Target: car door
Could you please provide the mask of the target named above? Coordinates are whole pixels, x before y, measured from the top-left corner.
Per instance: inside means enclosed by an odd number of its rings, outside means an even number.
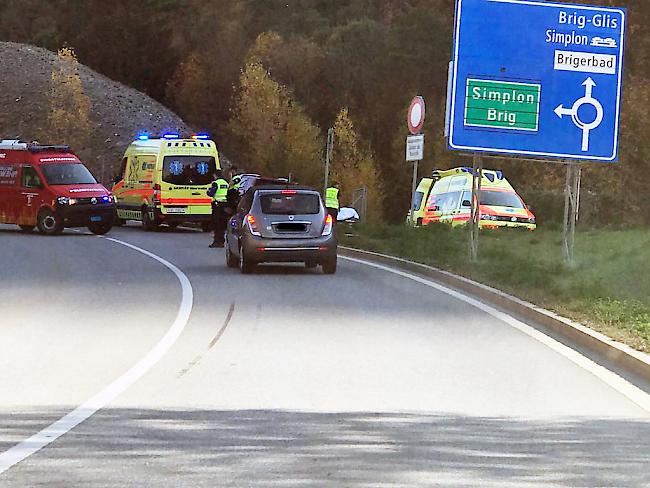
[[[16,223],[18,215],[18,205],[20,193],[20,166],[12,163],[0,164],[0,223]]]
[[[37,221],[38,212],[45,203],[46,192],[44,188],[43,181],[41,177],[34,166],[29,164],[23,164],[21,167],[21,174],[20,178],[21,182],[20,194],[17,203],[19,209],[16,223],[23,225],[35,225]]]
[[[226,232],[226,240],[231,252],[237,255],[239,254],[239,242],[244,223],[244,219],[250,210],[252,203],[252,198],[253,194],[252,191],[247,191],[242,197],[235,213],[229,220]]]

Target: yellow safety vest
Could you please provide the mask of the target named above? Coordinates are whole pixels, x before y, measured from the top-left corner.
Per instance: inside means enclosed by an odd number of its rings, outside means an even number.
[[[219,178],[214,182],[217,187],[215,194],[212,198],[214,203],[223,203],[227,201],[228,183],[225,179]]]
[[[339,201],[338,199],[339,189],[334,187],[330,187],[326,189],[325,208],[339,209]]]

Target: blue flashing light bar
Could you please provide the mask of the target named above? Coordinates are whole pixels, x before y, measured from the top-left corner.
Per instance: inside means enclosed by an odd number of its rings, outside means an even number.
[[[201,133],[192,135],[193,140],[194,139],[201,140],[209,140],[210,138],[209,134],[205,133]]]
[[[177,133],[173,133],[169,132],[170,133],[166,133],[161,136],[165,139],[179,139],[180,137],[181,136]]]
[[[141,133],[137,135],[137,140],[144,141],[149,140],[150,137],[149,134],[145,133]]]

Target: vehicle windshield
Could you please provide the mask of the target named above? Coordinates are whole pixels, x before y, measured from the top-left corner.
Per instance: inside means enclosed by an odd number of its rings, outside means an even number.
[[[214,157],[198,156],[166,156],[163,161],[163,173],[162,178],[165,182],[176,185],[191,186],[193,185],[202,186],[211,184],[214,179],[214,175],[216,171],[216,163]]]
[[[320,203],[318,195],[311,193],[274,193],[261,195],[260,199],[263,213],[268,214],[295,214],[299,215],[314,214],[318,214],[320,210]]]
[[[97,181],[87,168],[81,163],[68,163],[62,164],[58,163],[56,164],[43,164],[41,167],[43,173],[49,185],[65,185],[88,184],[97,184]]]
[[[424,196],[424,193],[419,191],[415,193],[415,197],[413,203],[412,209],[415,210],[419,210]]]
[[[494,206],[498,206],[514,208],[525,208],[521,200],[517,194],[513,192],[484,190],[481,190],[481,194],[480,201],[481,205]]]

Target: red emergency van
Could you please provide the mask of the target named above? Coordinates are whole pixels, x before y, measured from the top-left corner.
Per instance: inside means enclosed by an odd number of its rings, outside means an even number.
[[[17,225],[25,231],[30,231],[37,227],[41,233],[52,235],[60,234],[65,227],[86,227],[95,234],[104,234],[111,229],[115,218],[115,201],[113,196],[105,187],[98,183],[91,173],[71,150],[66,146],[51,146],[14,140],[0,140],[0,223]]]

